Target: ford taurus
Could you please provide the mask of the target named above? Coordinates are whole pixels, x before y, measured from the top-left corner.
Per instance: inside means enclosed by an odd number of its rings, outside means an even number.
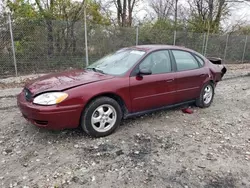
[[[17,98],[17,103],[24,117],[34,125],[51,129],[57,129],[74,128],[81,126],[86,133],[92,136],[97,137],[106,136],[112,133],[120,124],[121,120],[132,116],[139,115],[184,104],[193,103],[202,108],[209,107],[213,101],[215,88],[218,83],[226,72],[226,68],[222,65],[217,65],[195,51],[185,48],[175,46],[159,45],[146,45],[133,47],[124,48],[99,60],[82,70],[76,70],[46,75],[27,83],[22,91]]]

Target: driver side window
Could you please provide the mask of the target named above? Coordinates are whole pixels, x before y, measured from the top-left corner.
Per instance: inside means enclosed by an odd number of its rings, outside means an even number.
[[[158,74],[171,72],[172,68],[171,67],[171,62],[169,52],[166,50],[162,50],[160,51],[152,52],[151,54],[147,56],[139,66],[139,69],[148,69],[152,71],[152,74]]]

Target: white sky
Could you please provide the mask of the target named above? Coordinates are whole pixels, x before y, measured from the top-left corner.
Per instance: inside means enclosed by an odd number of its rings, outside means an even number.
[[[249,25],[250,21],[250,3],[248,2],[241,2],[243,3],[239,3],[235,4],[234,2],[232,9],[231,7],[231,14],[232,14],[229,19],[229,22],[236,23],[239,21],[244,21],[248,23]]]
[[[241,24],[250,24],[250,2],[249,2],[243,1],[245,2],[237,3],[230,3],[230,12],[231,16],[226,20],[222,21],[224,22],[222,23],[224,28],[227,28],[238,23]],[[147,14],[148,14],[148,10],[150,10],[148,3],[149,0],[141,0],[141,2],[137,7],[135,11],[137,12],[134,14],[137,18],[138,19],[143,19],[145,16],[148,17]],[[179,3],[185,6],[186,5],[188,0],[179,0]],[[115,9],[114,7],[114,16],[116,16]],[[2,4],[3,0],[0,0],[0,5]],[[102,2],[108,1],[106,0],[102,0]],[[81,0],[74,0],[77,1],[83,1]],[[240,0],[238,1],[242,1],[244,0]],[[1,8],[0,11],[2,11]]]
[[[227,19],[222,22],[223,27],[226,28],[230,27],[238,23],[241,24],[250,24],[250,2],[240,2],[238,3],[230,3],[230,14],[231,14]],[[148,3],[149,0],[142,0],[143,2],[138,5],[137,10],[136,17],[141,19],[145,17],[148,13],[146,10],[150,10]],[[187,0],[179,0],[179,4],[181,4],[184,6],[189,6],[187,2]],[[241,1],[243,0],[238,0]]]

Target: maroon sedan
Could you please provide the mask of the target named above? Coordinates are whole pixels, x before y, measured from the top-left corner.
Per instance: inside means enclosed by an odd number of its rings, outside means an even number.
[[[209,107],[213,100],[214,94],[214,89],[218,81],[220,81],[227,70],[223,65],[216,65],[198,53],[189,49],[174,46],[152,45],[146,45],[127,48],[122,49],[99,60],[88,67],[84,70],[77,70],[43,76],[27,84],[23,90],[18,96],[17,101],[19,107],[24,117],[29,121],[37,126],[52,129],[76,128],[80,125],[87,134],[96,137],[105,136],[111,134],[119,125],[122,119],[125,118],[188,103],[194,103],[201,108]]]

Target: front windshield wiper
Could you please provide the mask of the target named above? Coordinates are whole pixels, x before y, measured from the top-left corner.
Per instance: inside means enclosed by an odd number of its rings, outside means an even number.
[[[87,70],[91,70],[95,72],[99,72],[100,73],[105,74],[102,70],[94,68],[87,68]]]

